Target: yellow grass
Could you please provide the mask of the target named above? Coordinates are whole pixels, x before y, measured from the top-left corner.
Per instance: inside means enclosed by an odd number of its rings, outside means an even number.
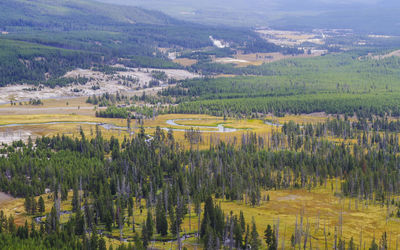
[[[341,198],[334,195],[335,190],[340,190],[340,181],[328,181],[327,187],[321,186],[308,191],[304,189],[294,190],[264,191],[262,195],[270,195],[270,201],[262,201],[260,206],[252,207],[248,204],[223,200],[215,200],[221,206],[227,216],[232,210],[237,216],[242,210],[248,224],[254,218],[261,238],[268,224],[276,224],[279,218],[280,247],[284,238],[286,248],[290,247],[290,237],[294,232],[296,217],[300,225],[300,214],[303,214],[303,228],[305,231],[308,223],[312,237],[312,245],[316,248],[324,249],[324,227],[326,231],[328,247],[332,247],[334,240],[335,228],[339,227],[339,218],[342,210],[343,222],[343,238],[348,243],[353,236],[355,245],[359,244],[361,230],[364,241],[368,247],[374,236],[378,242],[383,232],[387,232],[389,249],[393,249],[400,234],[400,220],[393,217],[387,217],[387,214],[395,211],[394,207],[387,208],[369,201],[367,206],[359,201],[356,209],[356,199]],[[26,220],[30,221],[31,216],[27,216],[24,211],[24,199],[15,199],[1,203],[1,208],[8,215],[13,215],[18,225],[22,225]],[[136,232],[140,234],[141,226],[145,221],[147,212],[144,200],[142,204],[143,208],[141,213],[138,205],[134,211],[136,226]],[[185,217],[182,226],[182,233],[197,232],[197,220],[192,207],[190,231],[189,228],[189,215]],[[176,249],[176,243],[167,243],[157,242],[151,246],[160,249]],[[197,238],[191,238],[183,242],[183,246],[193,250],[197,245]],[[72,193],[70,192],[68,201],[62,202],[61,210],[71,210]],[[131,242],[133,234],[131,230],[132,226],[125,224],[123,237],[128,237]],[[46,212],[50,211],[53,204],[52,198],[47,195],[42,195],[46,203]],[[122,243],[116,239],[105,239],[108,245],[118,246]],[[119,230],[115,228],[111,234],[119,238]],[[68,214],[62,221],[67,221]]]
[[[184,58],[177,58],[172,61],[186,67],[189,66],[191,66],[197,63],[198,61],[194,59]]]
[[[254,216],[259,234],[262,235],[268,224],[276,224],[278,219],[280,223],[280,239],[285,238],[285,246],[290,247],[290,238],[294,231],[296,220],[296,216],[300,224],[300,215],[304,210],[303,221],[303,227],[305,231],[307,221],[310,225],[310,232],[312,236],[312,243],[313,247],[324,248],[325,244],[324,237],[324,225],[326,227],[328,242],[328,246],[333,246],[335,227],[339,227],[339,218],[341,209],[343,209],[343,238],[348,243],[353,236],[354,242],[358,245],[360,238],[360,232],[362,231],[363,239],[368,246],[375,236],[378,241],[383,232],[387,232],[389,244],[394,247],[397,239],[400,234],[400,220],[392,217],[387,220],[387,208],[377,204],[375,205],[370,201],[368,207],[359,203],[356,210],[356,200],[347,198],[343,199],[334,196],[329,183],[327,188],[321,187],[314,189],[310,192],[303,190],[284,190],[263,192],[270,195],[270,202],[264,202],[258,207],[251,207],[240,202],[234,202],[222,201],[220,204],[225,211],[233,211],[236,215],[242,210],[248,222]],[[317,225],[319,216],[319,228]],[[390,211],[395,209],[391,206]]]
[[[274,131],[280,131],[280,127],[269,125],[258,119],[245,119],[241,120],[229,119],[224,120],[222,117],[218,117],[206,115],[176,114],[159,115],[154,119],[149,119],[144,121],[144,126],[147,134],[153,135],[157,126],[161,128],[184,129],[196,128],[196,126],[207,126],[216,128],[199,128],[200,131],[217,130],[218,124],[224,124],[225,127],[239,129],[235,132],[225,133],[218,133],[202,132],[202,142],[195,146],[201,149],[208,148],[210,144],[217,144],[219,141],[234,142],[234,136],[239,144],[243,133],[248,133],[253,132],[265,138]],[[79,131],[81,127],[89,139],[93,136],[96,126],[87,124],[79,124],[79,122],[87,122],[106,123],[124,127],[126,126],[126,119],[121,119],[99,118],[92,115],[44,114],[35,114],[33,115],[0,115],[0,125],[13,124],[27,124],[16,127],[6,127],[0,128],[0,132],[25,130],[30,132],[33,137],[38,136],[51,136],[59,134],[63,134],[73,136],[79,136]],[[266,116],[265,119],[274,123],[282,124],[291,120],[299,124],[323,122],[327,117],[323,115],[291,115],[283,117]],[[121,140],[125,137],[129,137],[128,131],[112,130],[107,130],[101,127],[99,128],[106,139],[114,136]],[[174,131],[174,136],[177,141],[185,147],[190,147],[189,143],[184,137],[185,132],[181,131]],[[76,122],[69,124],[49,124],[29,125],[29,123],[47,123],[50,122]],[[139,132],[139,127],[133,119],[131,125],[133,132]],[[167,124],[167,120],[172,120],[177,119],[176,123],[183,126],[172,126]]]
[[[13,216],[16,224],[22,226],[27,220],[29,224],[33,217],[27,214],[26,213],[24,205],[25,199],[21,198],[14,198],[5,202],[0,201],[0,209],[8,216]],[[45,202],[45,214],[36,214],[39,216],[43,216],[50,212],[54,204],[53,193],[48,193],[50,194],[45,194],[41,195]],[[70,211],[72,208],[71,203],[71,199],[61,202],[61,211]],[[63,215],[61,218],[61,222],[67,222],[69,215]],[[72,198],[72,192],[69,192],[69,198]],[[35,197],[37,202],[40,196]]]

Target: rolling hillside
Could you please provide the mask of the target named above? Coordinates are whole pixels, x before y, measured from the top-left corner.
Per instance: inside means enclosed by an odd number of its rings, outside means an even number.
[[[199,49],[213,45],[209,36],[227,41],[233,46],[242,46],[247,44],[262,43],[266,48],[270,45],[250,30],[238,28],[214,27],[181,21],[170,17],[160,12],[145,10],[141,8],[100,3],[90,0],[51,1],[47,0],[30,1],[24,0],[5,0],[0,2],[0,53],[2,60],[0,67],[2,73],[0,85],[24,82],[41,81],[45,80],[45,72],[57,72],[51,75],[56,77],[63,74],[68,68],[87,66],[96,63],[107,64],[115,62],[120,58],[125,58],[124,62],[126,66],[137,67],[177,68],[181,67],[173,63],[164,55],[159,52],[158,48]],[[64,57],[66,51],[70,51],[73,56]],[[25,42],[22,49],[21,44],[12,41]],[[46,60],[35,61],[39,57]],[[273,45],[269,47],[276,49]]]
[[[16,28],[23,25],[29,27],[35,28],[72,30],[81,29],[103,29],[115,25],[133,24],[137,23],[150,24],[157,24],[157,25],[178,23],[179,22],[159,12],[146,10],[139,8],[100,3],[91,1],[75,0],[62,1],[58,0],[53,1],[47,0],[30,1],[24,0],[6,0],[0,2],[0,7],[2,10],[0,14],[0,26],[10,29]]]

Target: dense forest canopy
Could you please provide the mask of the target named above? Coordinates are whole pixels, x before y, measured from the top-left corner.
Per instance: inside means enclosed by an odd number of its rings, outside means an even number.
[[[211,78],[188,80],[181,83],[176,86],[162,91],[160,95],[177,97],[178,107],[171,108],[171,112],[196,113],[202,113],[222,116],[227,115],[235,116],[239,115],[250,116],[271,113],[280,115],[287,113],[297,114],[302,113],[325,112],[331,114],[346,114],[351,116],[355,114],[362,117],[374,115],[384,116],[386,114],[396,116],[400,115],[398,107],[400,79],[400,73],[399,69],[400,61],[399,57],[392,57],[381,60],[363,59],[356,54],[349,53],[345,54],[329,55],[323,57],[308,59],[290,59],[256,67],[250,66],[246,68],[232,69],[250,74],[261,75],[257,77],[251,76],[242,76],[231,78]]]

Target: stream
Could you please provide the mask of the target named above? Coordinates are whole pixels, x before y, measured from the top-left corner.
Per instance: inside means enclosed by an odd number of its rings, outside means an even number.
[[[55,122],[32,123],[19,123],[0,125],[0,128],[20,127],[25,126],[35,126],[46,125],[69,124],[74,124],[97,125],[102,127],[107,130],[127,130],[127,127],[123,126],[119,126],[112,124],[108,123],[88,122],[82,122],[76,121],[78,122],[58,121],[60,122],[55,121]],[[177,124],[176,121],[181,120],[197,120],[195,119],[175,119],[171,120],[168,120],[165,122],[169,125],[179,127],[185,127],[187,128],[177,129],[166,127],[162,127],[163,130],[167,130],[180,131],[184,132],[189,128],[195,128],[210,129],[208,130],[201,130],[200,132],[226,133],[233,132],[237,131],[237,129],[231,128],[226,128],[223,124],[219,124],[215,127],[211,126],[190,126]],[[144,128],[150,128],[149,126]],[[197,119],[200,120],[202,119]]]
[[[20,123],[10,124],[0,125],[0,128],[5,127],[11,127],[30,126],[50,125],[65,124],[79,124],[94,125],[98,125],[108,130],[114,129],[121,130],[126,130],[126,127],[117,126],[113,124],[102,123],[90,122],[75,122],[61,121],[59,122],[54,122],[34,123]]]
[[[217,125],[217,127],[213,126],[209,126],[189,125],[185,125],[177,124],[176,121],[188,121],[203,120],[201,119],[174,119],[172,120],[167,120],[166,122],[168,125],[180,127],[186,127],[186,129],[171,129],[174,131],[186,131],[187,129],[187,127],[203,129],[215,129],[213,130],[200,130],[200,132],[208,132],[223,133],[227,133],[234,132],[238,131],[238,129],[230,128],[226,128],[222,123]],[[165,129],[170,129],[168,128],[162,128]]]

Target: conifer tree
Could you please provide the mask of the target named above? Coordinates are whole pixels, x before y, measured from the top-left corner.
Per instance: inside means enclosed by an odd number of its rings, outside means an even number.
[[[43,196],[40,196],[38,202],[38,209],[40,213],[44,213],[45,211],[45,203],[43,198],[41,197]]]
[[[255,221],[253,216],[252,223],[252,229],[250,237],[250,241],[251,249],[259,249],[261,245],[260,238],[259,240],[259,235],[257,231]]]

